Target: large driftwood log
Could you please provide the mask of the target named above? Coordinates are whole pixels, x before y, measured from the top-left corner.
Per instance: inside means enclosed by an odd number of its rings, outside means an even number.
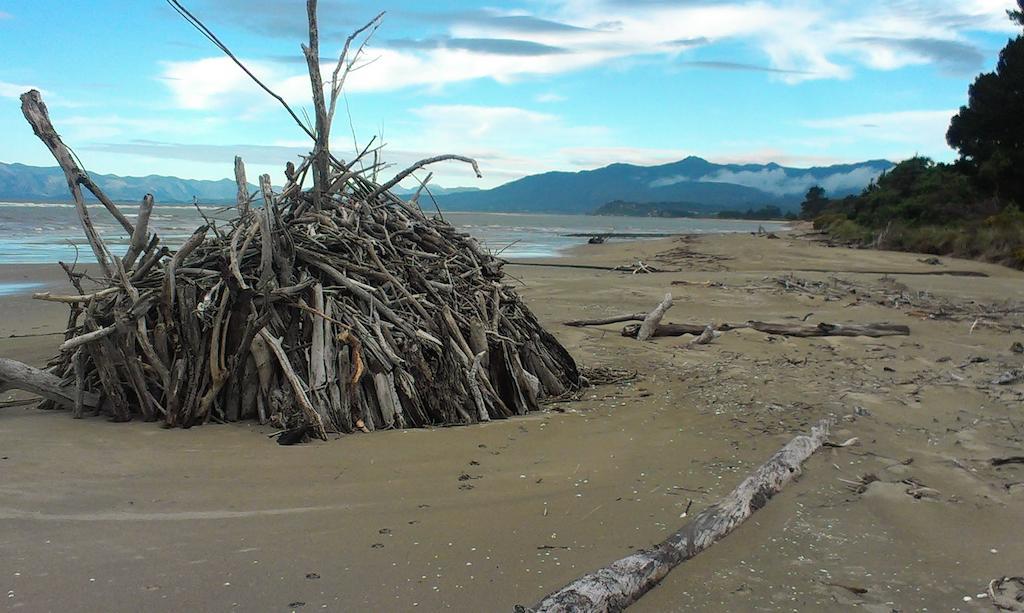
[[[577,320],[565,321],[563,325],[574,327],[579,327],[603,325],[628,321],[642,321],[647,317],[648,313],[635,313],[633,314],[626,314],[601,318]]]
[[[754,329],[765,333],[799,337],[850,336],[882,337],[887,336],[902,336],[909,335],[910,331],[909,326],[898,324],[880,323],[858,324],[831,324],[822,322],[816,325],[785,324],[751,321],[747,324]]]
[[[807,436],[797,436],[742,482],[731,493],[716,504],[706,509],[666,540],[650,549],[637,552],[576,580],[549,595],[529,610],[538,613],[620,611],[649,591],[677,565],[693,557],[726,535],[764,505],[790,481],[800,474],[802,464],[823,445],[832,422],[827,419],[819,422]]]
[[[832,324],[823,322],[815,325],[807,325],[751,321],[744,324],[723,323],[713,327],[717,332],[744,328],[748,328],[767,333],[786,336],[805,337],[844,336],[850,337],[861,336],[869,337],[904,336],[911,334],[909,327],[901,324],[878,323],[860,324]],[[663,337],[682,336],[687,334],[698,335],[703,333],[706,326],[697,324],[662,323],[652,333],[651,337]],[[631,324],[624,327],[621,334],[627,337],[638,338],[640,324]]]
[[[660,304],[646,316],[641,324],[637,334],[637,339],[641,341],[650,340],[665,314],[672,306],[673,302],[671,293],[667,293]]]
[[[23,363],[12,359],[0,358],[0,391],[11,389],[20,389],[41,396],[67,408],[75,409],[77,393],[75,386],[63,386],[60,378],[48,372],[27,365]],[[87,393],[82,394],[81,400],[82,406],[89,408],[97,408],[100,402],[99,394]]]

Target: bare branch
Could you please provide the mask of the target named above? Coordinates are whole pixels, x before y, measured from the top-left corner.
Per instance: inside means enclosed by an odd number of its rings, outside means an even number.
[[[216,46],[247,74],[257,85],[281,104],[309,137],[315,140],[316,136],[301,121],[284,99],[273,91],[249,70],[230,50],[219,38],[177,0],[166,0],[187,22],[199,31]]]
[[[451,154],[447,154],[424,159],[417,162],[399,173],[388,182],[374,189],[367,198],[368,201],[372,201],[382,193],[391,189],[415,171],[427,165],[447,160],[461,161],[470,164],[474,170],[477,178],[483,178],[478,163],[474,159],[464,156]]]

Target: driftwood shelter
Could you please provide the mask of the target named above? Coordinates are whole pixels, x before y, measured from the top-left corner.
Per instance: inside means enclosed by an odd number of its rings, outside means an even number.
[[[504,278],[501,262],[469,236],[421,210],[417,195],[406,201],[389,190],[415,171],[436,161],[459,160],[478,168],[472,159],[451,155],[422,160],[381,185],[375,182],[379,150],[368,147],[351,161],[340,160],[330,152],[329,135],[341,89],[381,16],[349,36],[326,89],[321,74],[315,0],[309,2],[309,44],[303,46],[311,78],[315,125],[304,125],[286,103],[254,78],[285,107],[311,139],[312,151],[296,166],[288,162],[283,189],[273,189],[269,175],[259,176],[259,190],[250,193],[241,159],[234,160],[239,193],[233,219],[224,225],[203,224],[181,245],[168,246],[148,227],[155,200],[146,194],[133,221],[90,179],[56,131],[38,90],[21,95],[23,115],[63,169],[97,267],[91,270],[100,287],[85,289],[81,272],[64,265],[75,292],[65,295],[39,294],[36,298],[67,303],[70,310],[65,340],[45,372],[0,359],[0,387],[20,387],[45,396],[44,405],[70,407],[78,418],[91,411],[119,422],[139,417],[171,427],[188,427],[213,421],[259,420],[292,431],[294,439],[336,432],[473,423],[537,410],[539,398],[573,392],[581,382],[573,357],[542,326]],[[90,191],[132,238],[125,254],[114,254],[94,228],[82,189]],[[178,2],[168,2],[234,60],[232,53]]]

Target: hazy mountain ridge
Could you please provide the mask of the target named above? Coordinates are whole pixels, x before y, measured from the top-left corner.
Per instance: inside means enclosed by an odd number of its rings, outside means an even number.
[[[777,205],[786,209],[795,209],[810,186],[821,185],[834,197],[858,193],[873,179],[894,165],[886,160],[872,160],[855,164],[844,164],[803,169],[783,167],[777,164],[717,164],[692,156],[680,161],[656,166],[641,166],[619,163],[592,170],[576,172],[551,172],[525,177],[492,189],[446,195],[437,199],[445,209],[462,210],[577,213],[589,213],[612,201],[647,202],[687,202],[717,210]]]
[[[214,180],[192,180],[169,176],[123,177],[116,175],[91,173],[92,178],[112,200],[124,202],[140,201],[145,194],[152,193],[157,203],[189,203],[195,197],[204,202],[235,202],[237,189],[235,181],[230,179]],[[9,164],[0,162],[0,199],[13,200],[69,201],[70,197],[65,176],[59,167],[36,167],[17,163]],[[257,186],[249,184],[250,191],[255,191]]]
[[[445,209],[505,212],[590,213],[607,203],[617,200],[640,203],[653,202],[685,202],[709,211],[750,208],[774,205],[793,210],[801,201],[807,189],[814,184],[823,186],[832,198],[857,193],[893,163],[883,160],[802,169],[784,167],[777,164],[715,164],[696,156],[656,167],[617,163],[596,169],[576,172],[555,171],[524,177],[491,189],[468,187],[447,188],[431,185],[431,192]],[[93,174],[94,181],[115,201],[133,202],[150,192],[159,203],[189,203],[194,197],[204,202],[231,202],[235,201],[236,187],[234,180],[194,180],[168,176],[125,177],[109,174]],[[0,200],[69,201],[66,181],[59,167],[38,167],[0,162]],[[396,194],[410,196],[416,190],[399,188]]]

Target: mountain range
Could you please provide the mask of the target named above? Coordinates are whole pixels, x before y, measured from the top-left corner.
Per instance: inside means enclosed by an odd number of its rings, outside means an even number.
[[[501,211],[560,213],[590,213],[607,203],[617,200],[641,203],[652,202],[686,202],[699,211],[711,212],[726,209],[758,208],[767,205],[776,205],[788,211],[798,206],[810,186],[821,185],[831,197],[840,197],[859,192],[894,163],[884,160],[872,160],[864,162],[803,169],[783,167],[777,164],[718,164],[692,156],[677,162],[654,166],[645,166],[617,163],[593,170],[574,172],[551,172],[528,176],[488,190],[449,194],[437,199],[444,209],[454,210]]]
[[[786,167],[775,164],[716,164],[698,157],[689,157],[680,161],[656,166],[645,166],[617,163],[593,170],[574,172],[550,172],[524,177],[491,189],[431,187],[431,191],[442,207],[449,210],[498,212],[533,212],[575,214],[590,213],[607,203],[616,200],[635,202],[684,202],[701,212],[776,205],[788,210],[797,207],[809,187],[820,184],[832,198],[857,193],[893,163],[883,160],[803,169]],[[236,186],[233,180],[193,180],[167,176],[125,177],[109,175],[93,175],[94,180],[113,200],[133,202],[150,192],[160,203],[188,203],[193,199],[213,203],[235,201]],[[0,162],[0,200],[68,201],[68,194],[63,172],[57,167],[38,167]],[[410,195],[415,189],[398,189],[398,195]]]

